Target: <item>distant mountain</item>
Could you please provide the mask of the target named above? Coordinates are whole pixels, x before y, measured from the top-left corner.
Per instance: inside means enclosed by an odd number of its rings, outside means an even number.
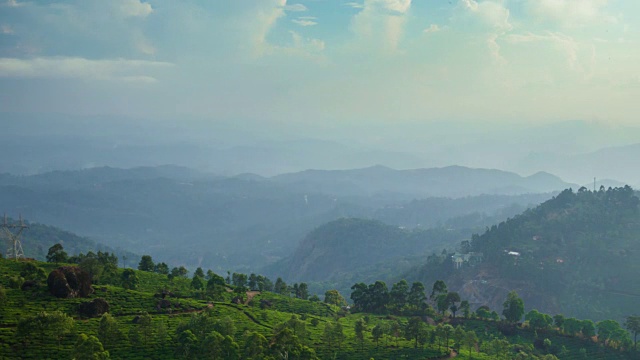
[[[389,187],[371,197],[357,185],[349,191],[341,187],[341,195],[323,193],[321,189],[302,189],[277,180],[252,174],[243,174],[231,177],[221,177],[173,166],[124,169],[104,167],[73,171],[58,171],[30,176],[0,175],[0,213],[21,214],[28,219],[57,226],[92,238],[109,246],[151,255],[158,260],[194,268],[200,265],[218,271],[251,271],[290,255],[301,240],[315,227],[343,217],[353,217],[377,219],[395,226],[428,228],[433,226],[457,229],[481,227],[505,218],[548,198],[553,194],[523,195],[488,195],[477,197],[450,199],[444,197],[425,199],[418,193],[402,191]],[[356,171],[368,174],[362,178],[387,177],[386,172],[395,176],[404,174],[382,166]],[[332,174],[321,170],[319,174]]]
[[[540,172],[528,177],[523,177],[515,173],[492,169],[476,169],[458,166],[448,166],[450,167],[407,170],[395,170],[381,165],[367,168],[350,170],[309,170],[301,172],[280,175],[272,178],[277,183],[285,184],[289,187],[300,191],[328,193],[338,195],[355,194],[363,196],[369,196],[386,192],[406,194],[422,197],[435,196],[460,197],[484,194],[513,194],[536,193],[558,191],[576,185],[567,183],[555,176],[547,173]]]
[[[22,231],[20,238],[25,257],[45,261],[48,249],[56,243],[62,244],[64,249],[70,256],[82,253],[102,251],[116,254],[122,262],[122,255],[134,262],[139,261],[140,256],[125,250],[108,246],[86,237],[79,236],[71,232],[52,226],[24,221],[28,228]],[[0,250],[1,253],[6,254],[6,237],[3,233],[0,237],[3,241],[3,246]],[[16,223],[16,220],[9,218],[7,221],[10,225]]]
[[[526,171],[533,168],[538,169],[545,169],[566,179],[587,183],[594,178],[599,179],[613,179],[618,183],[633,185],[640,184],[640,169],[634,165],[640,157],[640,143],[614,147],[606,147],[592,152],[575,154],[539,153],[533,153],[520,160],[514,168],[520,171]],[[586,186],[592,189],[592,184]]]
[[[483,262],[476,266],[466,265],[455,271],[450,255],[431,258],[426,264],[405,274],[409,278],[417,279],[430,283],[438,279],[445,279],[450,287],[461,292],[461,296],[472,300],[476,306],[487,305],[497,307],[508,291],[515,290],[523,297],[528,308],[534,308],[547,313],[598,319],[610,318],[620,319],[637,311],[637,305],[640,298],[640,253],[640,201],[629,186],[594,192],[586,190],[575,192],[567,190],[538,206],[499,224],[493,226],[481,235],[474,235],[470,244],[471,251],[482,254]]]

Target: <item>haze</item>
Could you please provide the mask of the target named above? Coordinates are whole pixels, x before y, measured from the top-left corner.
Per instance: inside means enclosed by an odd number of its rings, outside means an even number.
[[[640,90],[640,3],[633,1],[582,0],[436,1],[386,0],[346,1],[115,1],[34,1],[4,0],[0,7],[0,98],[3,158],[0,163],[1,172],[30,174],[59,169],[74,169],[105,165],[121,167],[179,164],[226,176],[246,172],[270,175],[307,169],[345,169],[380,164],[398,169],[456,165],[509,170],[526,176],[544,170],[576,184],[589,184],[594,177],[640,185],[640,174],[633,162],[640,153],[637,119]]]

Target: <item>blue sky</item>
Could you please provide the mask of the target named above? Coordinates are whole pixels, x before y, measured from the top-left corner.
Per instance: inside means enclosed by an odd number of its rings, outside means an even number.
[[[308,1],[268,0],[204,1],[76,0],[54,1],[0,0],[0,109],[15,112],[121,115],[136,118],[195,118],[221,122],[239,119],[299,123],[325,123],[336,124],[376,122],[384,124],[455,120],[483,122],[548,122],[579,119],[625,124],[636,124],[640,94],[640,2],[633,0],[408,0]]]

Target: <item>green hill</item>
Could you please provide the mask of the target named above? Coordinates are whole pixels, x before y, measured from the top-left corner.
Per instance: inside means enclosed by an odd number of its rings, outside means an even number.
[[[169,278],[165,275],[120,268],[110,284],[94,285],[94,292],[87,298],[57,298],[51,295],[44,281],[44,275],[57,268],[57,264],[0,259],[0,359],[86,358],[105,359],[275,359],[284,357],[291,359],[439,359],[455,355],[460,359],[573,359],[578,358],[601,359],[632,359],[637,353],[630,352],[628,342],[624,351],[601,346],[586,338],[563,335],[551,328],[537,332],[526,326],[513,326],[489,320],[440,317],[427,306],[421,317],[398,316],[387,312],[380,314],[350,313],[333,305],[266,292],[254,294],[250,301],[240,292],[233,292],[233,286],[225,285],[213,298],[211,291],[194,289],[190,279],[182,277]],[[89,317],[79,311],[85,304],[102,298],[109,306],[108,315]],[[125,289],[120,279],[126,272],[138,278],[136,289]],[[29,287],[15,280],[20,277],[27,277]],[[241,294],[240,304],[230,300]]]
[[[445,257],[434,257],[429,263],[406,274],[427,281],[438,277],[442,278],[480,305],[498,306],[508,290],[517,289],[530,306],[542,311],[598,320],[608,318],[621,319],[625,316],[639,311],[640,293],[640,215],[638,207],[639,201],[633,190],[628,187],[603,189],[593,192],[582,188],[576,192],[566,190],[550,200],[521,214],[490,228],[483,235],[474,235],[466,250],[483,254],[483,262],[475,266],[463,265],[461,269],[455,271],[449,254]]]
[[[113,253],[120,257],[124,256],[130,259],[139,258],[140,256],[125,250],[119,248],[115,249],[102,243],[93,240],[56,227],[42,224],[25,221],[28,228],[23,231],[21,235],[21,241],[25,257],[44,261],[49,247],[54,244],[59,243],[63,245],[66,252],[72,255],[83,253],[100,251]],[[0,253],[4,255],[7,248],[7,238],[5,234],[0,233],[0,239],[2,245],[0,247]],[[12,224],[16,223],[16,220],[7,217],[7,223]]]

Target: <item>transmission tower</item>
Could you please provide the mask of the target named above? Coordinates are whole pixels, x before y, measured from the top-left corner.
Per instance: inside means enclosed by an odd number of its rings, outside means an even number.
[[[29,227],[23,223],[24,222],[21,215],[20,215],[18,223],[8,223],[6,213],[4,216],[4,220],[2,225],[2,229],[7,238],[8,243],[9,247],[6,253],[7,259],[12,257],[17,261],[20,257],[24,258],[24,254],[21,242],[20,237],[23,231]]]

